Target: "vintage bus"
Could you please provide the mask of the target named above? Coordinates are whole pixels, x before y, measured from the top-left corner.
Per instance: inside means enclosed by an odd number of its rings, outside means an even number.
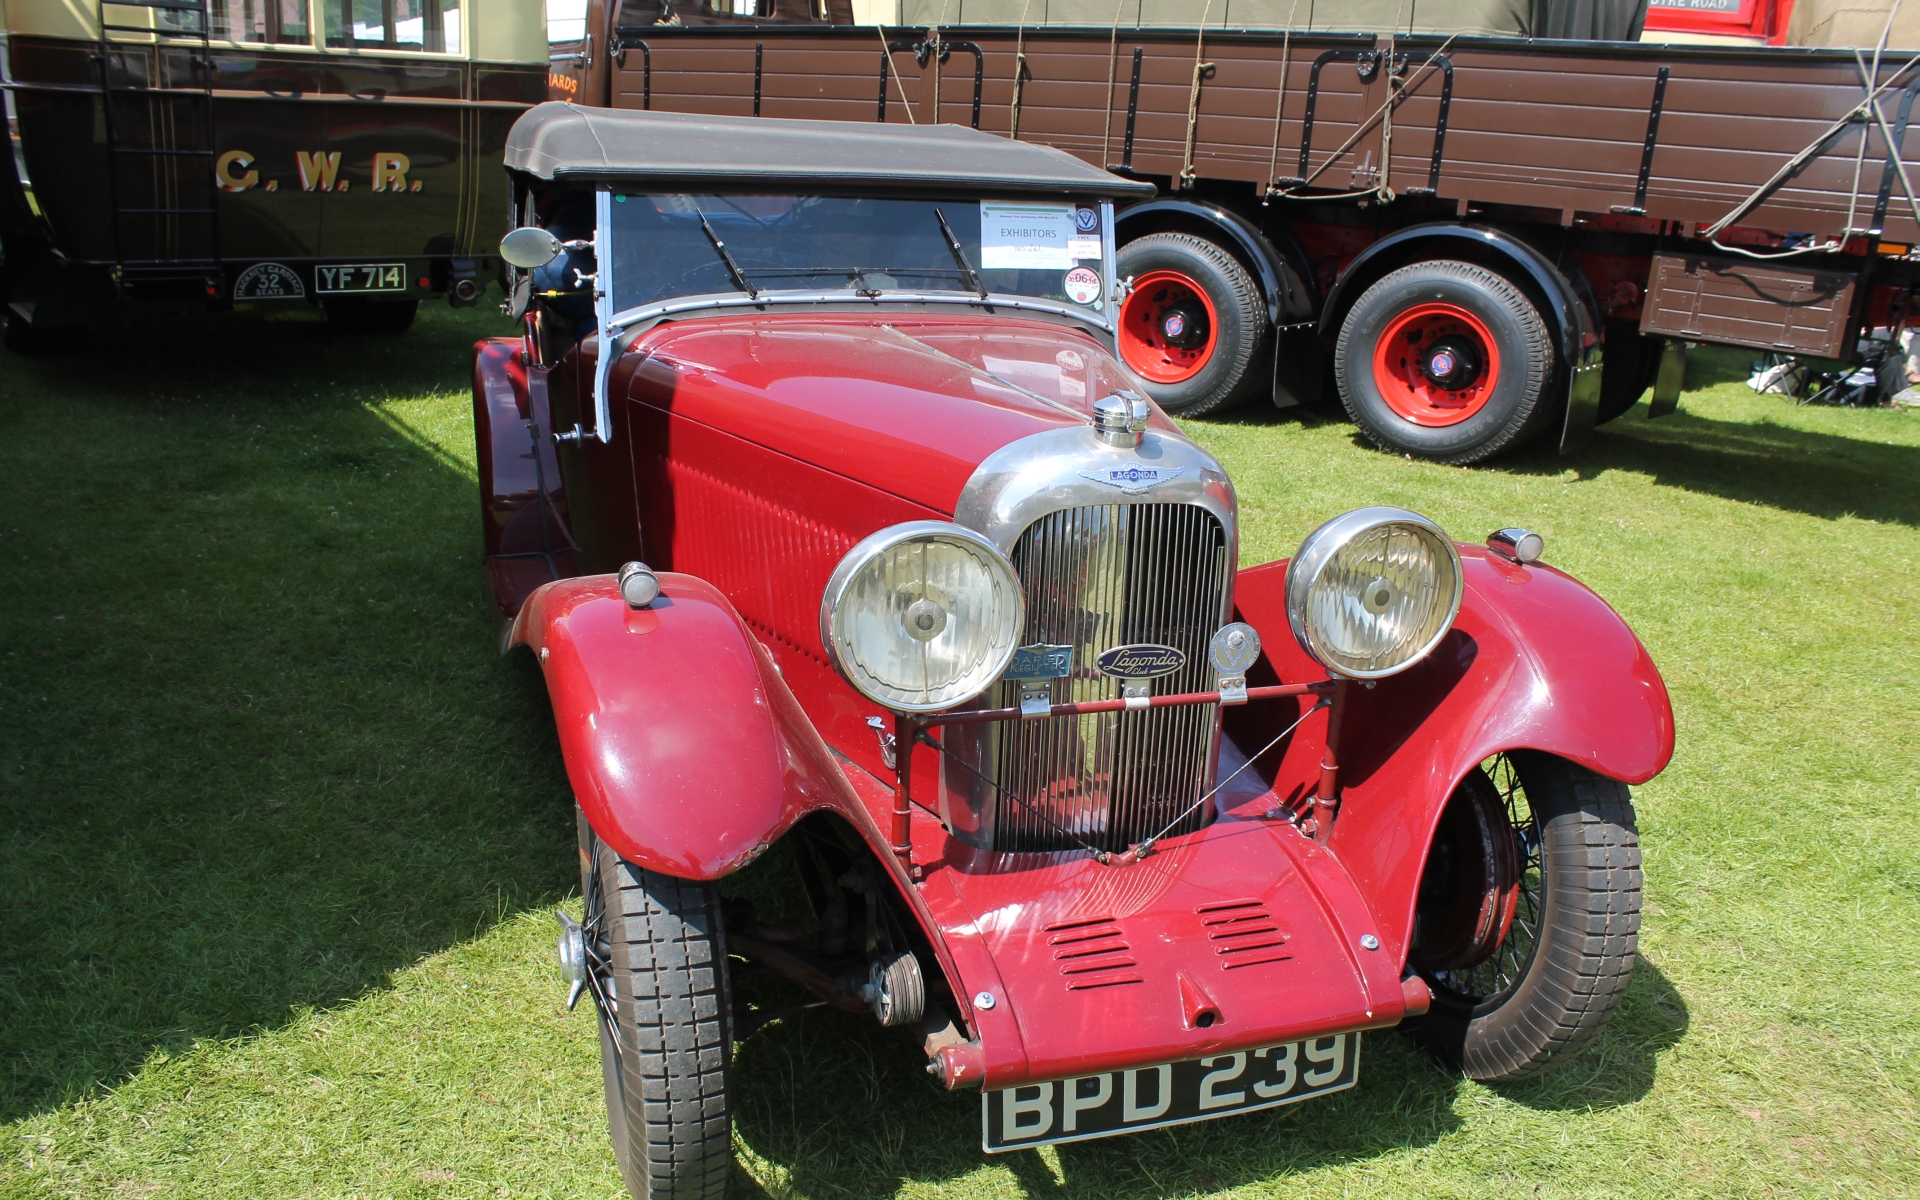
[[[27,350],[87,326],[114,298],[195,298],[219,307],[239,302],[312,302],[339,326],[366,331],[404,331],[422,299],[444,297],[457,307],[476,303],[494,273],[508,207],[498,160],[512,121],[545,94],[547,53],[543,7],[533,0],[0,0],[0,95],[4,96],[11,160],[0,173],[0,291],[9,345]]]

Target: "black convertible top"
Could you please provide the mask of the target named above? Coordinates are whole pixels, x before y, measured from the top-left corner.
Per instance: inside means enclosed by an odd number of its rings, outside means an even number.
[[[712,182],[755,187],[792,184],[836,187],[922,189],[930,187],[1035,194],[1075,193],[1114,197],[1151,196],[1156,190],[1151,183],[1128,180],[1089,165],[1060,150],[952,125],[923,126],[716,116],[581,107],[565,102],[546,102],[521,115],[509,133],[504,165],[547,180],[660,182]]]

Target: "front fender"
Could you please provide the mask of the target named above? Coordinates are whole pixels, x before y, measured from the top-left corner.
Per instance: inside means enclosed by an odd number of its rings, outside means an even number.
[[[1381,925],[1380,936],[1404,956],[1427,848],[1446,802],[1467,772],[1503,750],[1530,749],[1553,754],[1633,785],[1655,777],[1670,761],[1674,746],[1674,717],[1664,681],[1638,638],[1602,599],[1572,577],[1544,564],[1516,565],[1480,547],[1461,546],[1465,584],[1460,615],[1452,632],[1424,662],[1371,688],[1348,685],[1339,744],[1340,808],[1329,843],[1366,897]],[[1284,606],[1284,561],[1239,573],[1236,606],[1265,636],[1269,665],[1288,682],[1323,677],[1324,669],[1307,657],[1290,634]],[[1286,751],[1274,783],[1282,796],[1308,789],[1320,752],[1320,722]]]
[[[620,598],[614,576],[590,576],[552,582],[533,592],[512,625],[509,644],[533,648],[547,682],[568,776],[575,796],[596,831],[622,858],[681,879],[714,879],[738,869],[763,851],[805,813],[830,804],[837,774],[818,737],[779,678],[778,670],[728,600],[710,584],[689,575],[661,573],[662,596],[649,609],[633,610]]]

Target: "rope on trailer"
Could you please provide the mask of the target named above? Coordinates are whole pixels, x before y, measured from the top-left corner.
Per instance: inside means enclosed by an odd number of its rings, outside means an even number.
[[[1272,196],[1284,199],[1329,200],[1362,197],[1381,197],[1379,186],[1346,192],[1308,196],[1299,191],[1309,186],[1376,124],[1383,119],[1389,108],[1402,97],[1412,92],[1449,48],[1457,35],[1450,35],[1396,93],[1391,91],[1386,101],[1370,116],[1334,151],[1304,179],[1286,189],[1273,191]]]
[[[1117,57],[1117,32],[1121,13],[1128,0],[1117,0],[1113,21],[1110,30],[1110,45],[1109,68],[1105,96],[1105,120],[1100,165],[1104,169],[1110,161],[1110,141],[1113,107],[1113,90],[1116,79]]]
[[[1195,61],[1191,80],[1184,149],[1183,164],[1179,176],[1181,190],[1190,189],[1197,177],[1193,164],[1197,131],[1198,108],[1202,79],[1216,64],[1203,61],[1205,30],[1212,0],[1207,0],[1197,34]]]
[[[876,22],[876,29],[882,47],[883,59],[887,74],[893,78],[900,97],[902,108],[906,111],[910,125],[917,124],[912,107],[904,92],[904,85],[899,79],[899,73],[892,69],[890,49],[884,24]]]
[[[1405,15],[1407,0],[1401,0],[1401,5],[1390,32],[1385,61],[1381,76],[1388,93],[1389,101],[1382,115],[1381,136],[1382,157],[1379,181],[1376,187],[1377,197],[1381,203],[1390,203],[1396,198],[1390,184],[1393,101],[1398,91],[1394,83],[1394,67],[1397,54],[1397,42],[1398,24]]]
[[[1016,66],[1011,104],[1009,137],[1018,141],[1024,83],[1029,74],[1024,48],[1024,29],[1031,0],[1026,0],[1023,6],[1016,37]]]
[[[1901,147],[1889,126],[1877,99],[1872,102],[1873,114],[1887,143],[1892,163],[1901,182],[1916,224],[1920,226],[1920,201],[1916,195],[1901,153]],[[1868,78],[1864,74],[1864,63],[1860,63],[1857,49],[1856,60],[1863,72],[1863,86]]]
[[[1263,192],[1261,203],[1263,207],[1268,206],[1276,189],[1278,149],[1282,131],[1282,120],[1290,73],[1290,35],[1297,12],[1299,0],[1293,0],[1283,35],[1283,61],[1276,107],[1267,184]]]
[[[1829,141],[1851,123],[1876,120],[1888,142],[1888,151],[1905,186],[1909,183],[1899,146],[1893,140],[1879,106],[1879,97],[1892,90],[1895,84],[1920,61],[1920,55],[1915,55],[1892,74],[1886,83],[1875,87],[1879,56],[1876,51],[1876,75],[1862,78],[1864,101],[1830,124],[1820,135],[1780,167],[1776,172],[1720,219],[1700,231],[1700,236],[1721,251],[1759,260],[1784,259],[1812,253],[1832,254],[1843,250],[1851,236],[1858,195],[1858,168],[1843,237],[1779,252],[1763,253],[1721,243],[1718,236],[1746,215],[1826,148]],[[1886,43],[1898,6],[1897,2],[1883,31],[1882,46]],[[1863,157],[1868,131],[1862,129],[1860,153]],[[1864,64],[1855,48],[1856,63],[1864,72]],[[1909,204],[1915,203],[1911,187],[1907,188]],[[1915,205],[1916,219],[1920,221],[1920,205]]]

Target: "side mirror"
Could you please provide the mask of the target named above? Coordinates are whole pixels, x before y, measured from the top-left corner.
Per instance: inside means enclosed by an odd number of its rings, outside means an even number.
[[[525,270],[532,270],[546,265],[559,255],[563,247],[561,240],[545,229],[529,226],[514,229],[502,238],[499,249],[501,257],[512,266]]]

